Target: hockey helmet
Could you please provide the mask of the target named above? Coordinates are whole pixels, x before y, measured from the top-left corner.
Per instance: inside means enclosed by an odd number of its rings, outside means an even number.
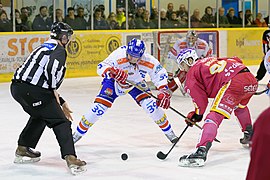
[[[136,58],[141,58],[145,51],[145,43],[141,40],[134,38],[128,43],[127,47],[127,51],[126,51],[128,55],[129,55]]]
[[[189,46],[190,47],[194,46],[194,45],[198,38],[197,32],[194,30],[189,30],[187,33],[186,37],[187,41],[187,42]]]
[[[50,36],[52,39],[56,39],[61,41],[64,44],[67,44],[70,39],[71,41],[71,37],[73,34],[73,30],[68,24],[61,22],[54,22],[51,27],[51,31]],[[67,41],[66,43],[64,41],[66,37]]]
[[[183,50],[178,54],[177,58],[177,62],[180,68],[184,70],[185,68],[184,69],[184,64],[188,65],[189,67],[193,66],[195,62],[198,58],[198,56],[195,50],[196,49],[190,48],[188,48]]]

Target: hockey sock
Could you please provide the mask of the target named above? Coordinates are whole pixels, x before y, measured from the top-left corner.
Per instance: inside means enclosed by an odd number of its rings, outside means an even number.
[[[212,142],[215,138],[217,134],[218,125],[212,120],[208,119],[206,119],[203,126],[203,130],[201,131],[201,135],[200,140],[196,147],[198,148],[198,147],[202,146],[206,146],[208,142]]]
[[[93,104],[89,112],[88,112],[82,116],[81,120],[78,125],[76,129],[76,133],[78,133],[82,136],[86,133],[91,126],[93,126],[94,123],[107,111],[108,107],[102,104],[98,103],[93,103]]]
[[[172,129],[170,124],[168,120],[167,119],[166,115],[163,111],[163,110],[157,107],[156,102],[153,98],[149,98],[142,100],[141,105],[142,107],[145,111],[154,121],[161,129],[165,134],[168,134],[172,132]]]
[[[236,109],[235,109],[234,113],[238,120],[240,124],[242,131],[243,133],[245,130],[247,125],[251,125],[252,124],[250,114],[248,107],[241,108],[239,107]]]

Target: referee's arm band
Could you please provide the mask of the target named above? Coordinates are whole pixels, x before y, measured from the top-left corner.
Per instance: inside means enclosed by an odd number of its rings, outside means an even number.
[[[60,96],[59,99],[61,107],[66,101]]]

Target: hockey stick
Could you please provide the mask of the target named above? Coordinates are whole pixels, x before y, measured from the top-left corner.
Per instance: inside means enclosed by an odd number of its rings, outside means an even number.
[[[143,83],[137,84],[134,83],[130,81],[126,80],[126,82],[127,82],[140,90],[144,92],[148,95],[152,97],[157,100],[158,100],[158,98],[152,94],[146,91],[145,88],[146,86],[147,88],[147,85]],[[181,116],[187,121],[193,125],[194,125],[200,129],[201,131],[202,129],[203,128],[196,123],[192,121],[185,116],[181,113],[172,107],[170,106],[169,108]],[[215,138],[214,141],[221,143],[220,142],[220,141]]]
[[[253,95],[260,95],[264,93],[268,90],[270,89],[265,89],[265,90],[253,93],[255,94]]]
[[[160,150],[157,154],[157,157],[162,160],[166,159],[166,158],[172,150],[176,145],[180,139],[186,131],[188,129],[189,125],[187,125],[184,130],[183,130],[181,134],[177,139],[177,140],[166,154],[165,154],[161,151]]]

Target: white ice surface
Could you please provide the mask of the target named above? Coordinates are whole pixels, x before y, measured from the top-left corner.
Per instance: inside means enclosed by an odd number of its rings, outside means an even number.
[[[142,179],[165,180],[217,180],[244,180],[246,175],[249,161],[249,150],[244,148],[240,145],[239,140],[242,136],[238,123],[233,115],[230,120],[224,120],[219,129],[217,137],[222,143],[214,143],[208,154],[208,158],[204,167],[200,168],[183,168],[178,166],[178,160],[180,156],[194,151],[200,131],[197,127],[188,128],[188,129],[176,146],[164,161],[160,160],[156,157],[158,150],[167,153],[172,145],[166,138],[159,128],[131,98],[129,95],[124,96],[117,99],[113,106],[88,132],[75,146],[79,158],[87,162],[87,172],[78,176],[72,176],[68,171],[64,160],[61,160],[59,147],[52,130],[48,128],[46,128],[36,149],[42,152],[41,162],[33,164],[23,164],[19,165],[13,163],[15,149],[16,149],[18,136],[28,120],[28,116],[22,109],[18,103],[11,97],[9,89],[9,83],[0,83],[0,109],[1,113],[0,140],[0,180],[12,179],[43,180],[47,179],[51,180],[63,178],[68,179],[84,179],[97,180],[101,179],[116,180],[125,179],[129,180]],[[90,78],[82,78],[66,79],[60,89],[60,93],[68,102],[74,112],[73,115],[74,120],[72,127],[74,130],[82,114],[88,111],[91,104],[99,90],[101,77],[92,77]],[[253,122],[265,108],[269,106],[269,98],[264,94],[252,97],[249,106]],[[180,91],[175,93],[172,99],[171,106],[185,115],[190,111],[193,110],[193,106],[189,98],[180,96]],[[186,125],[185,124],[182,117],[169,109],[166,113],[176,134],[180,135]],[[120,157],[123,152],[128,154],[128,160],[122,161]],[[265,83],[270,76],[266,75],[267,77],[261,82]],[[258,67],[251,67],[254,73]]]

